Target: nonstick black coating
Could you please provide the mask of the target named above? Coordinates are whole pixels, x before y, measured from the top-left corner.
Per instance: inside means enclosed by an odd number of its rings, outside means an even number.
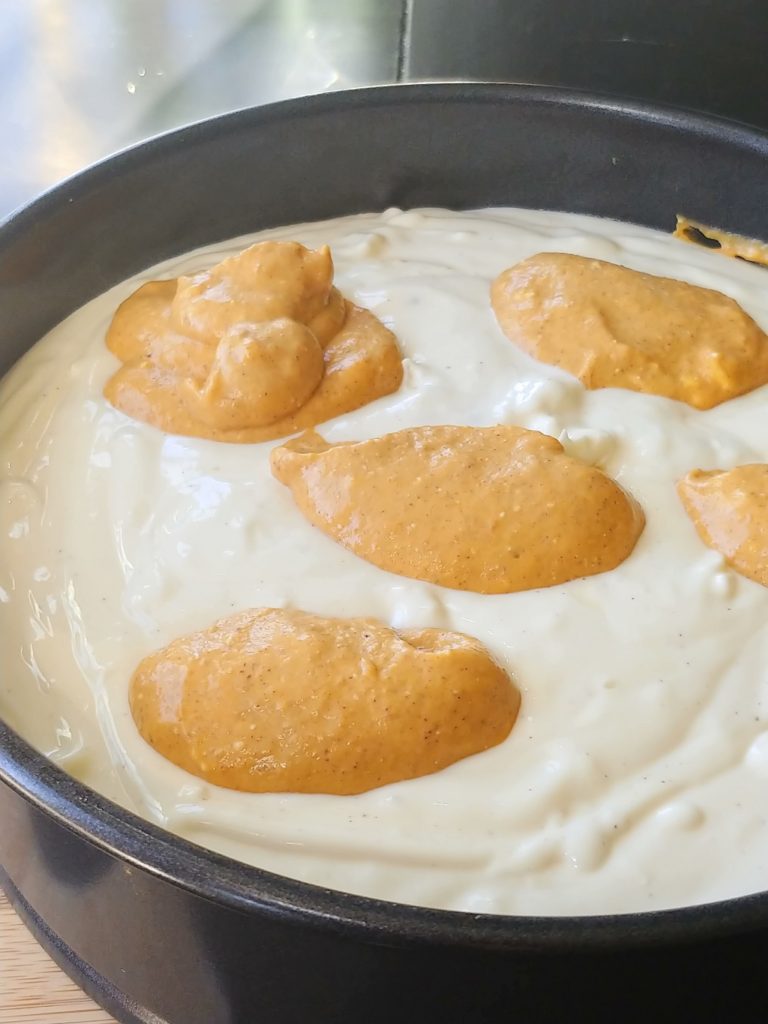
[[[123,1021],[166,1021],[172,1024],[329,1024],[339,1022],[469,1024],[502,1021],[764,1020],[768,996],[768,893],[680,911],[590,918],[521,918],[430,911],[335,893],[240,865],[160,831],[67,777],[0,723],[0,879],[36,934],[79,981]],[[150,264],[197,246],[269,226],[398,206],[476,207],[507,204],[590,213],[671,230],[677,213],[752,237],[768,238],[768,137],[734,124],[691,114],[536,87],[459,85],[389,87],[316,97],[233,113],[157,138],[91,168],[38,199],[0,227],[0,369],[5,370],[44,332],[91,297]]]

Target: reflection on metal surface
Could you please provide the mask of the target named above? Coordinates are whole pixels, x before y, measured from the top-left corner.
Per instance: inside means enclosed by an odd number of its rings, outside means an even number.
[[[0,128],[5,148],[0,180],[0,215],[53,182],[117,148],[161,130],[230,109],[320,91],[407,79],[463,79],[521,81],[580,87],[714,111],[768,127],[768,62],[765,57],[768,11],[766,0],[672,4],[667,0],[221,0],[0,0]]]
[[[229,0],[225,3],[191,0],[0,0],[0,128],[6,146],[0,179],[0,215],[56,181],[124,145],[163,130],[226,110],[316,92],[395,80],[403,4],[400,0]]]

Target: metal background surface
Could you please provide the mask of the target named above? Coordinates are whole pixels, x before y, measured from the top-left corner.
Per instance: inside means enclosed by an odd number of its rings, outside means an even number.
[[[768,127],[768,2],[764,0],[221,0],[0,0],[0,137],[4,149],[0,178],[0,216],[81,167],[127,144],[190,121],[245,106],[358,85],[429,79],[501,80],[563,85],[699,108]]]
[[[0,216],[55,182],[123,146],[176,126],[229,110],[317,92],[396,81],[404,5],[399,0],[95,0],[0,0],[0,136],[4,150],[0,171]]]
[[[442,0],[413,0],[405,72],[410,79],[423,76],[507,80],[581,88],[699,109],[768,127],[768,2],[764,0],[481,0],[453,3]]]

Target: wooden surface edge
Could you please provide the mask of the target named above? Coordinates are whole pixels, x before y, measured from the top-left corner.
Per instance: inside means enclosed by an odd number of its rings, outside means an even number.
[[[0,1024],[114,1024],[114,1019],[98,1006],[75,985],[53,961],[27,930],[10,905],[4,893],[0,889]]]

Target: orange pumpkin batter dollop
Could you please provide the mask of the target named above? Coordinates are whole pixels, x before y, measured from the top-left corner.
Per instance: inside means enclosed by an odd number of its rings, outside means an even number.
[[[520,696],[509,678],[478,641],[464,635],[435,629],[395,631],[374,619],[332,619],[293,610],[263,608],[243,612],[220,621],[208,629],[179,639],[141,661],[131,681],[130,707],[141,735],[164,757],[197,776],[221,786],[244,791],[351,794],[435,772],[463,758],[497,745],[508,736],[517,716]]]
[[[103,393],[112,404],[130,416],[172,433],[232,442],[256,442],[282,437],[355,409],[400,387],[403,363],[393,334],[371,313],[348,302],[333,285],[333,264],[328,246],[313,252],[295,242],[261,242],[199,274],[144,284],[117,309],[107,335],[107,346],[124,364],[107,383]]]
[[[729,470],[691,471],[678,484],[678,492],[687,513],[704,543],[722,554],[733,568],[742,575],[768,587],[768,464],[748,464]]]
[[[589,389],[615,387],[677,399],[699,409],[707,409],[768,383],[768,337],[734,300],[718,292],[668,278],[642,273],[595,259],[559,253],[541,253],[520,262],[499,275],[492,285],[491,303],[503,332],[533,357],[572,373]]]
[[[274,476],[289,487],[300,510],[311,523],[362,558],[391,572],[448,587],[488,594],[505,593],[549,586],[614,569],[630,554],[645,524],[640,506],[621,487],[601,471],[567,455],[558,440],[514,425],[490,427],[435,426],[411,428],[365,441],[330,444],[312,431],[273,450],[271,460]]]

